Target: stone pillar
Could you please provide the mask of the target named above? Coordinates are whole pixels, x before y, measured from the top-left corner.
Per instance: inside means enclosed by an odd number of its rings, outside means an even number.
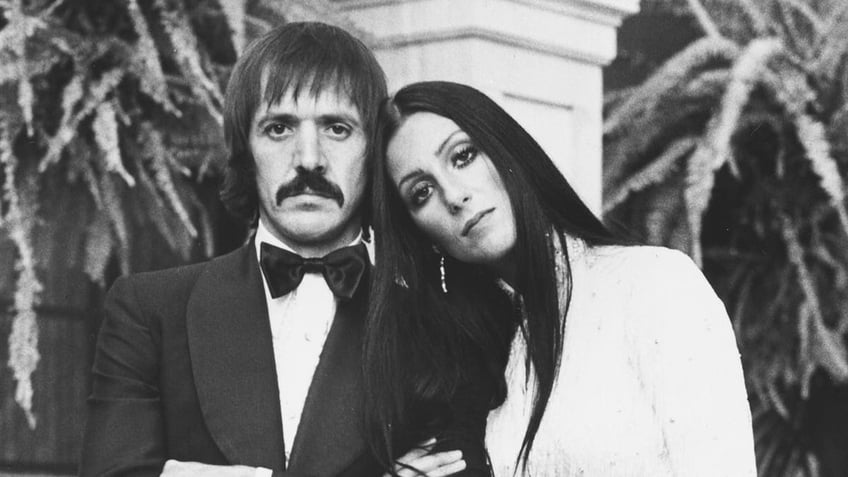
[[[372,47],[387,73],[391,91],[413,81],[440,79],[468,83],[487,93],[511,114],[536,138],[594,212],[601,211],[602,113],[602,68],[616,55],[616,29],[624,16],[638,11],[638,0],[334,0],[334,4],[355,24],[372,36]]]

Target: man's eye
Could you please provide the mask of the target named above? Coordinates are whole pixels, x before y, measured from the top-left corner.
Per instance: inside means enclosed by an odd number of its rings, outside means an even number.
[[[291,129],[285,124],[281,123],[273,123],[265,127],[265,133],[270,136],[274,138],[283,136],[287,134]]]
[[[452,157],[452,162],[454,166],[458,168],[462,168],[470,164],[476,159],[478,154],[478,150],[473,146],[466,146],[456,152]]]
[[[347,126],[343,124],[331,124],[327,129],[331,136],[338,138],[347,138],[351,133],[351,129]]]
[[[413,206],[418,207],[424,204],[427,200],[432,194],[433,188],[431,184],[427,183],[423,183],[416,186],[412,190],[410,194],[410,201]]]

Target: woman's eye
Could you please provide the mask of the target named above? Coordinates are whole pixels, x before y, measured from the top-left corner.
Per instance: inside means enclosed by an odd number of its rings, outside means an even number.
[[[347,138],[351,133],[351,129],[347,126],[343,124],[331,124],[327,129],[331,136],[338,138]]]
[[[478,150],[472,146],[466,146],[456,152],[452,157],[452,161],[454,166],[458,168],[462,168],[468,165],[475,160],[478,154]]]
[[[427,183],[423,183],[416,186],[411,190],[410,195],[410,201],[412,205],[417,207],[422,205],[425,203],[432,193],[433,189],[432,185]]]

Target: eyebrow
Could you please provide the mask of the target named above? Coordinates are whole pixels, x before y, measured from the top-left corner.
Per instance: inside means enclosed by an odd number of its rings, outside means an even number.
[[[464,133],[465,132],[460,129],[458,129],[452,133],[439,145],[434,154],[435,156],[439,156],[443,153],[442,152],[445,147],[451,140],[456,135]]]
[[[316,122],[321,125],[333,124],[340,122],[348,123],[355,127],[361,127],[360,122],[353,115],[341,113],[329,113],[317,115]],[[296,115],[289,113],[272,113],[264,116],[259,119],[256,124],[259,128],[270,122],[281,122],[287,124],[296,124],[303,120]]]
[[[426,173],[420,168],[416,168],[408,173],[399,181],[397,186],[398,190],[402,189],[403,184],[409,180],[419,177]]]
[[[329,113],[331,114],[323,114],[318,116],[316,122],[320,124],[332,124],[341,122],[349,124],[356,127],[361,127],[360,123],[354,116],[347,114]]]
[[[281,122],[287,124],[293,124],[298,122],[299,120],[296,116],[286,113],[278,113],[276,114],[269,114],[262,117],[256,122],[256,126],[261,129],[264,125],[270,122]]]

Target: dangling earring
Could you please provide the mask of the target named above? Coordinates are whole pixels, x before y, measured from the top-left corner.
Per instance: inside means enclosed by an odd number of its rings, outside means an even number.
[[[433,244],[432,249],[434,253],[439,255],[439,262],[440,278],[441,286],[443,293],[447,294],[448,293],[446,281],[445,257],[439,247]]]
[[[440,255],[440,272],[441,286],[444,294],[448,293],[446,282],[445,259],[444,255]]]

